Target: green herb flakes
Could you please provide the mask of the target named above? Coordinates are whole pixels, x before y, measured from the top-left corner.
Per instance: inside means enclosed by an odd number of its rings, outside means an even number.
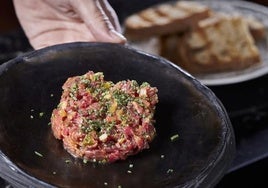
[[[44,156],[40,153],[36,151],[34,151],[35,154],[40,157],[42,157]]]
[[[176,134],[172,136],[171,135],[170,139],[172,142],[177,140],[179,137],[179,136],[180,135]]]
[[[167,174],[170,174],[174,172],[174,170],[170,168],[170,169],[167,170]]]
[[[40,118],[44,116],[44,112],[40,112],[39,115]]]
[[[71,164],[71,160],[67,159],[66,161],[65,159],[65,163],[69,164],[70,162]]]

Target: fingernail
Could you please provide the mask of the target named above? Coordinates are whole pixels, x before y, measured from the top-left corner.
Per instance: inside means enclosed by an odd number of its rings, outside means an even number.
[[[110,32],[111,36],[115,39],[115,42],[124,43],[126,43],[127,39],[120,33],[114,30],[111,30]]]

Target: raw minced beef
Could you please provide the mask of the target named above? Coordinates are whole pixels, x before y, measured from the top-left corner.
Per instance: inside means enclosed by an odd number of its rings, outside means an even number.
[[[120,159],[124,159],[128,156],[133,155],[144,149],[149,148],[149,144],[156,135],[155,127],[153,126],[154,120],[153,118],[156,105],[158,101],[157,88],[151,86],[145,82],[140,85],[135,80],[126,80],[115,83],[104,80],[104,76],[102,72],[95,73],[91,71],[81,76],[70,77],[63,85],[63,91],[60,102],[57,108],[52,111],[51,122],[52,130],[55,137],[62,140],[65,149],[74,156],[91,161],[108,162],[113,162]]]

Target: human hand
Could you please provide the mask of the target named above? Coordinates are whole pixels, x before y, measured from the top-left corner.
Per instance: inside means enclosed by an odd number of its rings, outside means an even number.
[[[121,31],[117,16],[113,9],[110,5],[107,0],[33,0],[13,0],[17,16],[32,46],[36,49],[57,44],[80,41],[90,41],[120,43],[125,43],[126,41],[125,37],[121,35]]]

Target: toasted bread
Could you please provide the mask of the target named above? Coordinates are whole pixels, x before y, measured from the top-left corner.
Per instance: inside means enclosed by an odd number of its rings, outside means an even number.
[[[125,22],[125,34],[128,39],[134,41],[144,41],[153,37],[157,42],[159,46],[158,51],[160,55],[179,65],[191,73],[197,74],[202,73],[208,73],[235,70],[243,69],[250,66],[261,62],[260,54],[255,42],[265,37],[265,29],[263,24],[253,17],[246,17],[235,13],[235,15],[228,15],[214,11],[208,7],[196,2],[181,1],[170,3],[166,3],[148,8],[127,18]]]
[[[248,25],[250,32],[255,40],[258,41],[264,39],[266,35],[266,32],[264,24],[262,23],[254,17],[250,16],[246,17],[244,17],[244,18]]]
[[[174,33],[184,32],[194,25],[199,21],[210,16],[210,12],[211,10],[207,7],[197,3],[184,1],[179,1],[171,3],[165,3],[148,8],[128,17],[125,22],[125,30],[124,35],[130,40],[139,40],[156,36],[165,35],[169,34]]]
[[[260,62],[260,55],[258,49],[254,43],[254,40],[250,33],[248,26],[244,19],[240,16],[230,16],[217,14],[201,21],[189,32],[188,32],[177,40],[177,54],[175,63],[177,63],[191,73],[204,73],[225,71],[241,69]]]

